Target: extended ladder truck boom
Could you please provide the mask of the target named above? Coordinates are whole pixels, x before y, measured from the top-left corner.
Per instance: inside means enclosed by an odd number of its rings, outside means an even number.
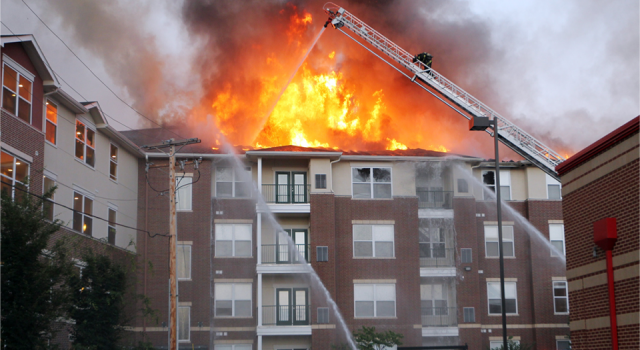
[[[557,180],[560,178],[555,170],[556,166],[565,160],[562,156],[518,127],[434,70],[419,62],[414,62],[414,56],[379,33],[371,27],[336,4],[328,3],[322,8],[330,17],[328,23],[358,43],[397,70],[402,74],[466,118],[471,119],[469,115],[477,117],[487,117],[498,122],[498,139],[508,147],[526,159]],[[344,31],[342,27],[347,28],[409,71],[413,76],[407,74],[374,52]],[[468,114],[463,113],[419,82],[420,81],[427,85]],[[493,135],[492,131],[485,129],[489,134]]]

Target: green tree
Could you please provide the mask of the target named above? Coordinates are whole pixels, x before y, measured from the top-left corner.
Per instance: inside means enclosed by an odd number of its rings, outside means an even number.
[[[386,348],[390,348],[396,345],[402,345],[403,335],[389,330],[380,332],[376,332],[375,327],[369,327],[363,326],[362,329],[354,332],[354,339],[359,349],[364,350],[382,350]]]
[[[512,336],[508,336],[507,350],[530,350],[533,348],[530,345],[514,341]],[[487,347],[488,350],[504,350],[504,345],[502,344],[501,343],[500,347],[495,347],[493,348]]]
[[[64,316],[68,303],[68,291],[64,282],[72,272],[73,264],[67,250],[66,240],[60,239],[49,244],[54,233],[60,229],[61,221],[50,222],[45,219],[42,209],[43,199],[34,198],[16,189],[15,202],[3,190],[1,197],[1,247],[2,251],[1,284],[2,288],[1,299],[2,322],[1,339],[2,347],[13,349],[44,349],[51,348],[50,341],[55,335],[55,320]],[[46,193],[44,197],[50,197],[55,188]]]
[[[68,311],[69,317],[75,321],[71,331],[74,341],[74,349],[118,349],[118,344],[123,332],[124,301],[127,288],[126,273],[123,267],[115,263],[108,257],[104,255],[98,255],[88,252],[81,257],[85,264],[81,274],[74,275],[69,280],[68,284],[71,290],[71,296],[72,302]]]

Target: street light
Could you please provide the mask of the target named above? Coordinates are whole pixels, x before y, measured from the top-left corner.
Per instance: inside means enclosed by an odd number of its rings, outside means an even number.
[[[481,117],[473,116],[469,121],[469,127],[470,131],[484,131],[488,128],[493,129],[493,133],[495,148],[495,186],[494,191],[496,195],[498,228],[499,248],[500,282],[501,296],[502,331],[503,341],[503,349],[506,350],[508,349],[507,335],[505,297],[504,272],[503,243],[502,226],[501,203],[499,165],[498,132],[498,118],[494,116],[495,117],[491,120],[487,117]]]

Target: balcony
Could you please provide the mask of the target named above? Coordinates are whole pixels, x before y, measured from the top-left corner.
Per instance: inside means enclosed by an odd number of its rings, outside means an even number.
[[[267,245],[262,245],[261,256],[261,264],[303,264],[307,262],[308,258],[309,245],[305,244],[296,244],[291,246],[287,244],[271,244]]]
[[[420,267],[426,268],[455,267],[455,261],[454,256],[455,250],[454,248],[450,248],[430,247],[430,243],[424,243],[420,242]],[[437,244],[433,244],[434,246]]]
[[[262,194],[266,203],[271,204],[305,204],[309,203],[309,199],[310,185],[301,185],[279,184],[262,184]]]
[[[418,197],[420,209],[452,209],[452,205],[453,191],[438,191],[416,190],[416,193]]]
[[[421,309],[422,327],[450,327],[457,326],[457,311],[455,307],[422,307]]]
[[[270,305],[268,306],[262,306],[262,326],[303,326],[310,325],[309,316],[310,305]]]

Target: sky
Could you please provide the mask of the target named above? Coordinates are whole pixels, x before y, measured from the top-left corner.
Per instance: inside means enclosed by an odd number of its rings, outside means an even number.
[[[454,82],[464,88],[468,85],[483,101],[526,131],[552,145],[560,145],[575,152],[587,146],[640,113],[640,8],[638,0],[603,0],[521,1],[491,0],[447,1],[410,2],[418,11],[409,19],[402,12],[389,12],[398,2],[377,0],[367,16],[385,19],[384,27],[397,28],[393,36],[401,35],[408,21],[445,21],[463,26],[471,23],[483,29],[484,45],[475,45],[461,37],[456,45],[473,47],[479,64],[475,67],[472,60],[463,79]],[[63,88],[79,100],[97,100],[117,130],[152,126],[113,95],[64,45],[26,6],[27,3],[57,35],[110,87],[129,104],[155,120],[162,120],[162,115],[192,109],[207,92],[206,85],[216,69],[216,58],[225,54],[226,47],[216,45],[233,33],[201,34],[202,28],[188,13],[197,5],[203,5],[211,1],[185,0],[92,1],[69,0],[3,0],[0,10],[3,33],[34,34],[51,66],[64,81]],[[255,6],[248,1],[234,1],[215,8],[223,13],[228,5],[232,23],[251,26],[241,14]],[[296,1],[298,5],[315,16],[324,17],[315,1]],[[331,46],[330,36],[324,35],[317,45]],[[355,9],[362,9],[367,3],[353,0]],[[286,7],[286,1],[274,1],[275,6]],[[425,32],[425,37],[440,34]]]

